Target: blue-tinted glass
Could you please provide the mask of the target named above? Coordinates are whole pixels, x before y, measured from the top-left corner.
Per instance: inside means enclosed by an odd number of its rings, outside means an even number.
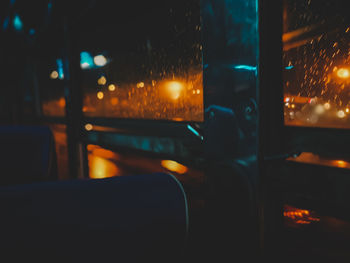
[[[227,156],[254,156],[256,151],[257,109],[256,95],[258,42],[257,5],[257,0],[220,0],[214,1],[202,0],[203,42],[204,76],[205,98],[205,109],[207,120],[207,133],[206,144],[208,154],[214,158],[227,158]]]

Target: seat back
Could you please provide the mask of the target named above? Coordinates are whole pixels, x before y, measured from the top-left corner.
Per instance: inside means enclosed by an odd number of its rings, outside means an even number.
[[[172,262],[181,256],[184,248],[187,234],[188,220],[187,201],[182,187],[176,178],[170,175],[161,173],[157,174],[127,176],[105,179],[91,179],[38,183],[34,184],[0,187],[0,199],[2,210],[2,215],[0,219],[0,242],[1,254],[8,253],[12,258],[25,255],[27,261],[31,259],[42,259],[49,263],[54,259],[58,259],[62,262],[87,262],[143,262],[147,259],[154,261]]]
[[[57,167],[55,147],[53,135],[49,127],[43,126],[0,126],[0,164],[1,170],[0,185],[17,184],[29,183],[37,181],[50,180],[57,179]]]

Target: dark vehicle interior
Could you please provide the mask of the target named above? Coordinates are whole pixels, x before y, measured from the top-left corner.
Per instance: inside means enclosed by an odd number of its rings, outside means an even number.
[[[350,171],[349,131],[350,121],[350,21],[345,0],[286,0],[275,2],[264,0],[204,0],[150,1],[66,0],[5,0],[0,2],[0,74],[2,80],[0,102],[0,201],[2,205],[0,251],[5,262],[41,261],[46,262],[234,262],[281,262],[349,262],[350,221],[348,188]]]

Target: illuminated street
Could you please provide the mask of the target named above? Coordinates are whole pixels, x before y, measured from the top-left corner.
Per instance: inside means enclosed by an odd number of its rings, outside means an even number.
[[[167,80],[140,82],[133,84],[116,84],[112,82],[97,80],[101,82],[102,87],[97,87],[95,92],[88,91],[84,95],[83,112],[86,117],[100,117],[165,120],[180,121],[203,121],[203,94],[202,73],[197,73],[186,79]],[[54,100],[48,100],[43,103],[43,111],[46,116],[64,116],[65,99],[61,97]]]

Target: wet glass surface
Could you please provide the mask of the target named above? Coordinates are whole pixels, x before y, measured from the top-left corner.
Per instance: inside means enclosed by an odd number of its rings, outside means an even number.
[[[84,94],[83,99],[83,111],[85,116],[92,117],[98,117],[186,121],[203,121],[203,104],[202,55],[200,13],[199,0],[185,1],[138,1],[130,3],[124,3],[115,8],[107,1],[99,1],[95,7],[82,17],[78,23],[79,31],[77,39],[81,54],[82,84]]]
[[[308,0],[296,1],[284,0],[283,62],[284,70],[284,109],[285,124],[295,126],[329,127],[334,128],[349,128],[350,100],[350,21],[345,7],[347,2],[343,0],[330,1],[318,0]]]

